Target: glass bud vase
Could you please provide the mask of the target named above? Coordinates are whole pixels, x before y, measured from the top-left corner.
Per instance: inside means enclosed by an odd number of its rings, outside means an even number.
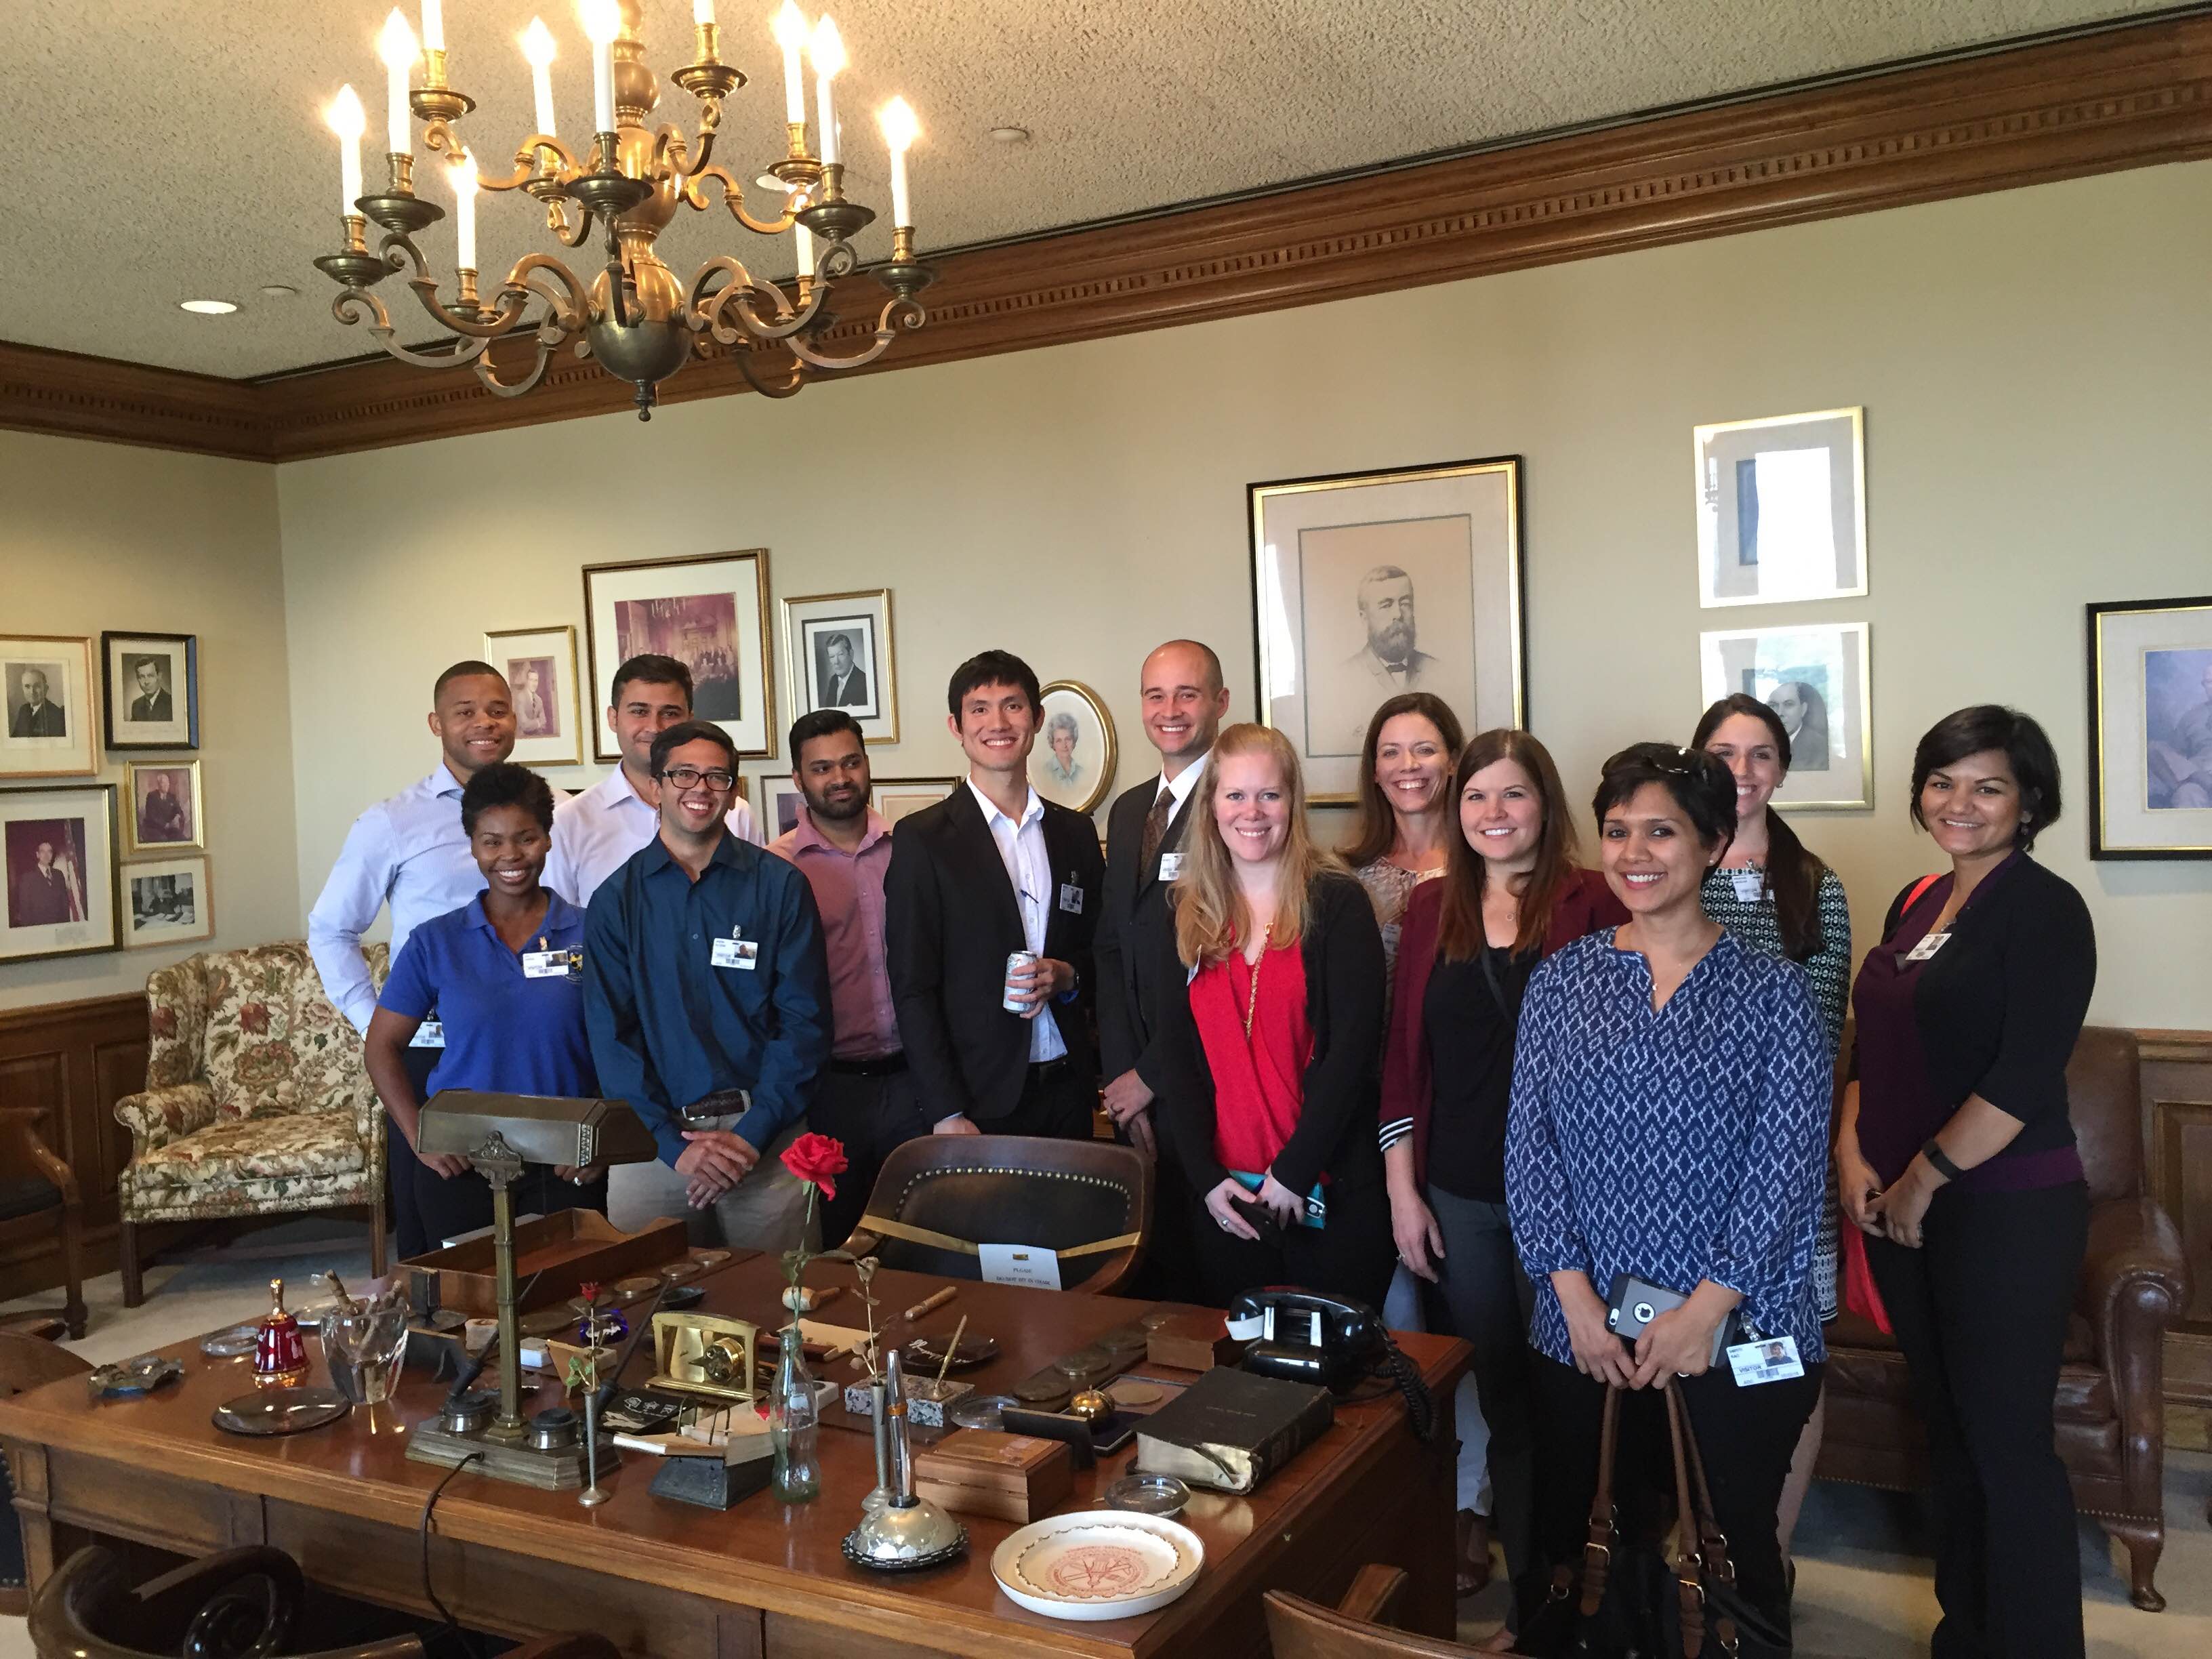
[[[813,1380],[805,1364],[799,1329],[795,1322],[781,1334],[779,1358],[769,1411],[769,1425],[774,1453],[773,1493],[787,1504],[809,1501],[820,1495],[820,1470],[817,1454],[818,1409]]]

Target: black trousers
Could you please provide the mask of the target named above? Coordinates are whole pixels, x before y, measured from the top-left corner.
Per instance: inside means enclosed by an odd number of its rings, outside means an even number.
[[[1224,1231],[1204,1205],[1202,1194],[1192,1197],[1188,1212],[1193,1243],[1192,1261],[1204,1306],[1222,1308],[1244,1291],[1276,1284],[1299,1286],[1356,1302],[1380,1314],[1396,1260],[1386,1190],[1378,1183],[1347,1191],[1336,1183],[1325,1189],[1328,1210],[1325,1227],[1316,1229],[1297,1224],[1283,1229],[1281,1244],[1242,1239]]]
[[[394,1259],[403,1261],[427,1253],[433,1241],[417,1215],[414,1189],[421,1167],[406,1139],[387,1114],[385,1121],[387,1164],[386,1183],[392,1211]],[[402,1052],[405,1073],[418,1101],[425,1097],[428,1077],[443,1054],[442,1048],[410,1047]]]
[[[2021,1192],[1940,1191],[1929,1206],[1919,1250],[1869,1238],[1868,1259],[1908,1365],[1916,1407],[1927,1431],[1942,1533],[1935,1580],[1942,1616],[1930,1643],[1935,1659],[2078,1659],[2085,1652],[2078,1547],[2070,1485],[2054,1444],[2053,1404],[2067,1322],[2085,1251],[2088,1203],[2085,1186],[2078,1183]]]
[[[1698,1441],[1719,1530],[1725,1534],[1740,1591],[1781,1630],[1790,1629],[1790,1596],[1778,1541],[1777,1510],[1796,1442],[1819,1398],[1822,1365],[1811,1365],[1803,1377],[1739,1389],[1724,1358],[1721,1365],[1698,1377],[1676,1379]],[[1536,1468],[1536,1555],[1516,1589],[1524,1616],[1542,1601],[1553,1565],[1580,1562],[1597,1480],[1605,1384],[1530,1349]],[[1621,1535],[1630,1540],[1657,1538],[1671,1520],[1676,1488],[1664,1400],[1658,1389],[1630,1390],[1623,1400],[1614,1491]]]
[[[435,1250],[447,1238],[490,1227],[493,1218],[492,1192],[487,1178],[473,1170],[447,1178],[417,1162],[415,1165],[413,1198],[416,1216],[427,1240],[425,1249]],[[550,1165],[528,1164],[511,1189],[514,1217],[550,1214],[578,1207],[606,1213],[606,1176],[580,1188],[555,1176]]]
[[[848,1168],[836,1179],[836,1196],[821,1202],[820,1212],[823,1248],[839,1247],[865,1212],[884,1160],[896,1146],[931,1132],[912,1074],[903,1070],[865,1076],[838,1070],[834,1062],[823,1072],[806,1118],[809,1129],[840,1140],[845,1148]]]
[[[1074,1139],[1091,1139],[1099,1096],[1096,1078],[1066,1059],[1031,1065],[1020,1097],[1011,1112],[993,1120],[973,1119],[980,1131],[988,1134],[1013,1134]]]
[[[1153,1215],[1151,1237],[1133,1285],[1123,1293],[1135,1298],[1205,1304],[1193,1252],[1193,1196],[1191,1185],[1159,1121],[1159,1102],[1150,1110],[1157,1152],[1152,1160]],[[1121,1145],[1132,1144],[1126,1129],[1116,1127],[1115,1139]]]

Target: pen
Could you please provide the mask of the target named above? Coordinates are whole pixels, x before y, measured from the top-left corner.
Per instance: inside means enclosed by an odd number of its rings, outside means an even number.
[[[905,1310],[902,1316],[909,1322],[917,1320],[950,1302],[957,1294],[957,1286],[948,1285]]]

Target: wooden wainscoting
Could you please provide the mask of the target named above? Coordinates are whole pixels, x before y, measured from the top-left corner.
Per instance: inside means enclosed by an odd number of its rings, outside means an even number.
[[[149,1042],[148,1010],[143,994],[97,999],[0,1012],[0,1101],[39,1108],[40,1134],[77,1174],[83,1200],[85,1272],[93,1276],[114,1269],[118,1218],[117,1180],[131,1153],[131,1133],[113,1116],[116,1101],[144,1087]],[[0,1224],[0,1298],[13,1298],[59,1285],[63,1279],[58,1211]],[[19,1157],[12,1146],[0,1146],[0,1171],[10,1176],[34,1173],[14,1167]]]
[[[2166,1345],[2166,1393],[2173,1411],[2168,1443],[2212,1451],[2212,1031],[2145,1030],[2141,1032],[2144,1125],[2150,1189],[2178,1224],[2193,1279],[2191,1298]]]

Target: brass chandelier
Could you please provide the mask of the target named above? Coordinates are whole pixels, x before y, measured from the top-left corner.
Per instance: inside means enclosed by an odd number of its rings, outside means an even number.
[[[860,368],[927,319],[918,296],[935,273],[916,260],[905,155],[918,130],[905,100],[895,98],[878,115],[890,155],[894,223],[891,257],[872,271],[888,293],[871,342],[854,356],[833,356],[821,349],[830,286],[860,266],[853,239],[875,218],[872,210],[845,198],[833,82],[847,61],[835,24],[826,15],[811,26],[792,0],[772,21],[783,60],[787,153],[766,170],[787,192],[781,213],[765,221],[747,213],[738,178],[712,161],[726,100],[747,78],[720,58],[714,0],[693,0],[696,58],[671,76],[701,106],[696,140],[670,122],[647,128],[659,94],[639,36],[639,0],[581,0],[593,64],[595,135],[581,161],[556,135],[550,72],[556,46],[542,21],[533,18],[521,41],[532,72],[537,128],[516,150],[511,176],[483,178],[458,129],[475,102],[447,82],[441,0],[421,0],[421,40],[399,10],[389,15],[378,44],[386,70],[390,185],[382,194],[362,194],[360,149],[365,112],[349,85],[326,113],[341,142],[343,247],[314,263],[342,287],[332,310],[341,324],[365,324],[388,355],[429,369],[467,365],[492,392],[514,397],[535,387],[564,344],[633,386],[641,419],[649,419],[659,384],[719,342],[757,392],[787,398],[817,374]],[[656,254],[656,240],[679,206],[710,211],[712,189],[739,226],[764,237],[794,236],[795,293],[755,276],[739,257],[713,257],[682,282]],[[544,206],[546,227],[566,247],[580,248],[599,232],[605,264],[584,276],[550,253],[526,253],[491,293],[482,292],[476,254],[476,191],[524,191]],[[447,157],[454,190],[457,254],[454,298],[446,300],[416,238],[447,214],[416,192],[412,118],[423,122],[422,144]],[[425,312],[452,339],[424,350],[403,345],[376,284],[400,271]],[[525,372],[502,379],[489,350],[509,336],[535,340]],[[818,153],[810,150],[802,52],[814,70]],[[365,241],[369,221],[386,233],[374,252]]]

